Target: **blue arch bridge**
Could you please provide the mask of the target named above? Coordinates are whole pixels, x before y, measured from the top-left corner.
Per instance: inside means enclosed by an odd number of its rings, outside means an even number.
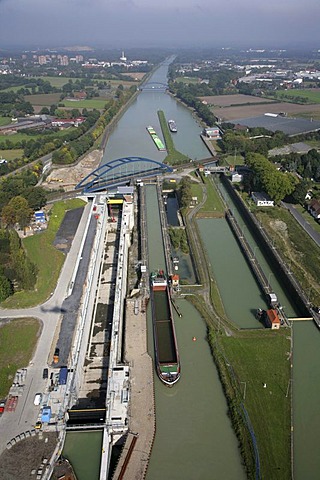
[[[157,82],[148,82],[144,84],[142,84],[139,88],[139,90],[144,91],[164,91],[168,89],[168,85],[167,83]]]
[[[83,179],[76,187],[76,189],[82,189],[84,193],[92,193],[102,191],[115,186],[129,183],[133,180],[140,178],[153,177],[173,172],[172,167],[152,159],[141,157],[134,157],[126,157],[113,160],[97,168]]]

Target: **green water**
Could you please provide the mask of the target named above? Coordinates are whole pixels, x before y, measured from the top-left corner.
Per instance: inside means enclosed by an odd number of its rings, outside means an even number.
[[[87,431],[83,432],[69,432],[66,434],[66,438],[62,454],[64,456],[70,461],[76,474],[77,480],[99,480],[100,472],[101,451],[102,445],[103,431],[92,431],[90,432]]]
[[[265,309],[267,306],[258,286],[234,236],[226,220],[224,219],[199,219],[198,223],[201,236],[206,249],[212,271],[217,283],[223,302],[228,317],[238,325],[243,328],[261,328],[262,326],[255,316],[257,308],[261,308]]]
[[[147,480],[161,480],[165,479],[176,480],[198,480],[227,479],[240,480],[246,478],[242,465],[237,441],[227,414],[227,405],[206,338],[206,327],[198,312],[186,301],[181,300],[178,306],[184,316],[180,318],[175,315],[175,325],[181,362],[181,380],[172,388],[165,387],[155,374],[156,423],[156,435],[147,475]],[[149,351],[153,355],[151,314],[149,316]],[[192,341],[195,336],[197,341]]]
[[[227,405],[206,338],[206,325],[197,311],[186,301],[179,301],[179,307],[184,317],[174,317],[177,340],[181,363],[181,380],[171,389],[163,385],[155,374],[156,421],[156,435],[147,475],[147,480],[161,480],[168,478],[172,480],[238,479],[245,479],[236,437],[227,414]],[[149,269],[163,268],[164,256],[156,191],[155,186],[146,186],[146,214],[148,234]],[[148,351],[154,356],[152,315],[149,307],[148,324]]]
[[[313,322],[297,322],[294,326],[293,387],[294,427],[294,476],[295,480],[316,480],[320,478],[320,459],[319,450],[320,428],[320,411],[319,407],[320,393],[320,332]]]

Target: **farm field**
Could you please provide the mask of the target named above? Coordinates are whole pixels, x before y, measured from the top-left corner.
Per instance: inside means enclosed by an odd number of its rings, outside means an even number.
[[[97,99],[92,99],[76,101],[68,100],[64,100],[61,102],[64,106],[66,108],[79,108],[96,109],[100,110],[104,109],[107,99],[105,98],[95,98]]]
[[[210,105],[214,105],[220,107],[226,107],[240,105],[245,105],[249,103],[255,103],[253,104],[262,103],[272,103],[274,100],[266,99],[254,96],[239,94],[233,95],[222,95],[210,96],[198,97],[202,101],[206,101]]]
[[[278,99],[286,99],[284,98],[290,99],[287,97],[295,98],[297,97],[304,98],[310,103],[315,103],[320,104],[320,89],[318,88],[311,88],[313,89],[299,90],[292,90],[280,91],[276,92],[276,95]]]
[[[53,93],[49,94],[45,94],[31,95],[24,96],[25,101],[29,101],[32,105],[41,106],[48,106],[59,103],[60,99],[60,93]]]
[[[211,109],[215,116],[219,118],[223,121],[228,121],[243,118],[255,117],[267,113],[276,113],[285,112],[290,117],[294,117],[315,118],[320,115],[320,104],[308,105],[301,105],[290,103],[280,102],[278,103],[273,103],[256,105],[248,105],[230,106],[220,107],[212,106]]]

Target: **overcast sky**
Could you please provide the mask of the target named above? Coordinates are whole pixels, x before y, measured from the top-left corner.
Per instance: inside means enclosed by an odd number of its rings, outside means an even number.
[[[27,47],[34,46],[97,45],[108,48],[122,48],[146,46],[188,46],[241,46],[262,47],[266,46],[281,47],[309,45],[320,49],[320,0],[50,0],[0,0],[0,47],[19,45]]]

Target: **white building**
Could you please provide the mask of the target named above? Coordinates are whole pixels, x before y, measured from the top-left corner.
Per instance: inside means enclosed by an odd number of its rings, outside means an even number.
[[[264,192],[253,192],[252,191],[251,196],[256,205],[259,207],[263,206],[268,207],[274,206],[274,201]]]

